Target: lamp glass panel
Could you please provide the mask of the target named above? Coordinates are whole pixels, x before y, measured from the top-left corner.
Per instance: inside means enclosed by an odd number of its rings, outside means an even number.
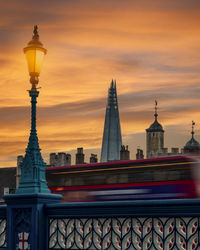
[[[36,57],[35,72],[37,72],[39,74],[41,70],[43,62],[44,56],[44,52],[40,50],[36,50]]]
[[[26,51],[26,56],[28,64],[28,67],[29,73],[38,73],[39,75],[41,68],[42,64],[44,55],[44,52],[40,50],[36,49],[30,49]]]
[[[35,72],[35,49],[29,49],[31,50],[27,50],[26,53],[26,58],[27,60],[29,73],[31,73]]]

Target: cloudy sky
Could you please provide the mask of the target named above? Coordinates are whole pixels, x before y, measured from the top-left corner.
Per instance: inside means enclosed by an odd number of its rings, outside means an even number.
[[[48,164],[48,153],[53,152],[69,152],[74,154],[77,147],[84,147],[87,161],[89,153],[100,153],[108,88],[112,79],[116,78],[123,144],[128,145],[134,160],[137,147],[145,149],[145,130],[153,122],[154,100],[158,100],[159,112],[159,120],[165,130],[165,147],[182,147],[191,137],[190,131],[192,119],[196,122],[196,139],[200,141],[200,0],[194,0],[87,0],[45,0],[41,1],[13,0],[0,0],[0,132],[0,167],[16,166],[16,155],[24,154],[29,135],[30,123],[30,100],[27,91],[30,87],[27,66],[22,49],[32,37],[32,31],[35,24],[39,26],[40,39],[48,51],[40,77],[40,83],[41,88],[38,103],[38,134],[43,156]]]

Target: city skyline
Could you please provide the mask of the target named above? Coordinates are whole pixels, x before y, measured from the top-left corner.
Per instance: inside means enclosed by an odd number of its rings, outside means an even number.
[[[27,146],[30,128],[30,101],[26,90],[30,89],[29,77],[25,57],[22,50],[31,38],[33,27],[36,23],[39,27],[40,38],[47,51],[39,82],[41,88],[38,103],[37,125],[40,148],[46,162],[50,152],[67,152],[75,154],[76,148],[83,147],[87,155],[86,162],[90,153],[98,153],[99,160],[102,141],[104,121],[108,88],[112,79],[116,79],[123,145],[128,145],[133,160],[138,146],[146,152],[146,130],[154,120],[154,100],[158,100],[158,120],[163,125],[165,132],[165,147],[177,147],[182,148],[191,137],[191,121],[196,121],[195,137],[199,142],[200,117],[200,53],[200,3],[195,0],[190,1],[166,0],[153,1],[145,0],[124,2],[119,0],[104,1],[90,0],[80,1],[52,0],[34,1],[0,0],[0,11],[1,17],[0,32],[1,36],[0,45],[0,77],[1,81],[0,118],[0,167],[16,166],[16,156],[24,153]]]

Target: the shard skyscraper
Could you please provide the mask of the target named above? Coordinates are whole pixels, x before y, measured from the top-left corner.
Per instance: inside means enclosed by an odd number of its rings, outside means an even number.
[[[101,153],[101,162],[105,162],[109,161],[120,160],[120,152],[122,143],[121,132],[119,115],[118,106],[117,96],[116,85],[116,80],[115,82],[112,80],[110,87],[108,91],[108,100],[106,110],[105,120],[103,137]]]

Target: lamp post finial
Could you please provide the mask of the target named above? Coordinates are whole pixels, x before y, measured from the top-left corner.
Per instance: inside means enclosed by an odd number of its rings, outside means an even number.
[[[33,34],[33,39],[38,40],[39,38],[38,30],[38,26],[36,25],[35,24],[33,32],[34,36]]]

